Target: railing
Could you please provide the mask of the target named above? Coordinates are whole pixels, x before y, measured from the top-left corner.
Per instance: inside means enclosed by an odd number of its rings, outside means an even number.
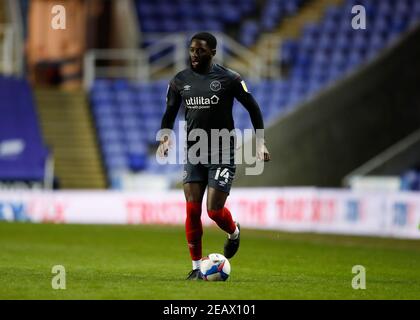
[[[128,78],[134,80],[148,80],[150,77],[149,65],[141,50],[129,49],[97,49],[95,50],[91,50],[85,54],[84,61],[84,85],[86,89],[89,89],[96,78]],[[107,62],[105,66],[98,66],[99,61]]]
[[[0,74],[10,75],[14,73],[14,31],[11,25],[7,24],[6,25],[2,24],[4,25],[0,25]]]
[[[136,50],[130,49],[111,49],[91,50],[85,55],[84,68],[84,88],[89,89],[95,78],[128,78],[146,82],[154,79],[172,76],[186,67],[188,62],[188,45],[192,35],[185,33],[163,34],[150,34],[144,33],[141,40],[146,44],[144,48]],[[233,68],[246,78],[259,81],[261,78],[278,76],[276,57],[267,53],[272,51],[273,43],[278,46],[278,38],[267,37],[267,51],[262,54],[253,52],[225,34],[221,33],[214,33],[218,40],[218,47],[215,61]],[[99,61],[105,62],[105,66],[100,66]]]
[[[378,176],[377,172],[379,171],[381,175],[386,175],[382,173],[385,171],[387,175],[395,175],[395,172],[402,172],[406,168],[414,167],[418,159],[418,151],[420,144],[420,129],[419,129],[390,147],[384,151],[354,170],[343,178],[343,182],[342,183],[344,187],[351,187],[354,182],[372,175]],[[391,171],[391,173],[387,172]]]
[[[281,77],[282,72],[280,64],[280,48],[282,40],[279,36],[275,34],[271,34],[267,33],[268,34],[262,34],[260,43],[258,47],[258,54],[263,57],[264,57],[264,61],[266,65],[266,68],[264,76],[267,78],[277,78]]]
[[[8,75],[15,75],[19,76],[23,74],[24,64],[24,49],[23,51],[24,43],[22,27],[23,23],[21,15],[20,1],[8,0],[4,1],[7,23],[0,25],[0,73]]]
[[[46,160],[45,166],[44,183],[43,185],[45,190],[53,190],[54,186],[54,175],[55,163],[53,153],[50,152],[47,159]]]

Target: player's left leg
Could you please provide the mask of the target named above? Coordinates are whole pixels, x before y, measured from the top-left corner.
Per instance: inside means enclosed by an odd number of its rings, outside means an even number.
[[[232,258],[236,253],[239,247],[240,239],[240,228],[239,224],[234,221],[230,212],[225,206],[226,200],[229,194],[228,192],[217,189],[209,184],[207,199],[207,208],[209,217],[214,220],[219,227],[229,235],[225,243],[224,250],[224,255],[228,258]]]

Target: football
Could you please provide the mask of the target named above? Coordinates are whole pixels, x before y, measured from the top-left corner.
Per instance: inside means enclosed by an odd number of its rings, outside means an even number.
[[[213,253],[201,259],[201,265],[200,270],[203,276],[204,280],[209,281],[226,281],[230,275],[231,269],[230,263],[224,255],[216,253]]]

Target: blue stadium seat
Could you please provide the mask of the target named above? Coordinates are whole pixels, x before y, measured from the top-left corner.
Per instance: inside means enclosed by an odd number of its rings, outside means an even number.
[[[110,172],[117,170],[124,170],[128,168],[128,165],[126,157],[121,155],[114,156],[110,155],[112,156],[105,156],[105,162],[106,166]]]
[[[306,23],[303,29],[303,37],[310,37],[314,39],[318,39],[319,36],[321,31],[319,25],[315,23]]]
[[[329,39],[334,39],[336,36],[340,27],[340,23],[334,20],[325,20],[324,22],[323,20],[321,27],[321,31],[324,35],[328,36]]]
[[[91,99],[94,104],[109,103],[113,100],[113,95],[108,89],[107,91],[101,90],[97,90],[99,91],[94,91],[91,96]]]
[[[223,14],[222,16],[221,14],[221,18],[225,23],[229,24],[233,24],[239,22],[241,18],[241,13],[237,8],[237,7],[232,4],[231,4],[224,2],[220,9]]]
[[[351,41],[347,35],[339,35],[336,39],[335,45],[335,49],[343,53],[346,53],[353,49],[353,45],[352,47],[350,40]]]
[[[213,4],[209,2],[198,2],[197,5],[198,12],[200,12],[202,16],[205,16],[211,19],[215,20],[219,14],[219,11],[217,7]]]
[[[100,91],[106,91],[110,90],[111,82],[107,79],[96,79],[93,84],[92,87],[91,91],[93,92]]]
[[[339,22],[343,17],[343,12],[341,7],[335,6],[330,6],[326,9],[325,16],[325,20],[332,21],[338,24]]]
[[[221,22],[217,20],[213,19],[208,19],[203,20],[203,30],[206,30],[212,32],[222,32],[223,30],[223,26]]]
[[[16,148],[15,152],[11,151],[9,155],[6,147],[0,158],[0,180],[11,181],[31,181],[44,182],[46,163],[48,157],[49,151],[44,144],[36,113],[31,87],[26,80],[12,77],[0,77],[0,141],[5,144],[9,143],[22,146]]]
[[[96,123],[100,130],[117,129],[118,127],[118,119],[112,115],[101,115],[96,117]]]
[[[364,59],[364,56],[362,52],[360,51],[352,51],[349,55],[347,60],[348,66],[349,68],[353,68],[361,64]]]
[[[360,52],[365,52],[367,48],[367,45],[369,41],[370,37],[370,33],[365,30],[359,30],[354,36],[351,44],[351,48],[355,51]]]
[[[246,46],[250,46],[255,43],[259,31],[259,27],[256,21],[252,20],[249,20],[242,24],[242,26],[240,32],[239,39],[242,44]]]
[[[333,49],[333,43],[332,39],[330,35],[325,33],[322,33],[318,41],[318,49],[327,54]]]
[[[125,146],[121,143],[117,141],[106,141],[108,142],[103,145],[103,150],[106,155],[122,155],[125,151]]]
[[[308,53],[313,54],[316,49],[317,45],[317,39],[314,37],[310,35],[304,35],[301,41],[301,49]]]
[[[122,141],[122,137],[121,133],[118,129],[112,128],[114,129],[109,129],[100,131],[100,139],[101,139],[103,143],[112,142],[118,142]]]

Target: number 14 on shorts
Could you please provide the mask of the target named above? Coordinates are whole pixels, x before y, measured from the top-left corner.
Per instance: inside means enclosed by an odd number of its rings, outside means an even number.
[[[215,175],[215,180],[219,180],[219,177],[224,178],[226,183],[228,182],[229,178],[229,170],[227,168],[221,169],[223,168],[218,168]]]

